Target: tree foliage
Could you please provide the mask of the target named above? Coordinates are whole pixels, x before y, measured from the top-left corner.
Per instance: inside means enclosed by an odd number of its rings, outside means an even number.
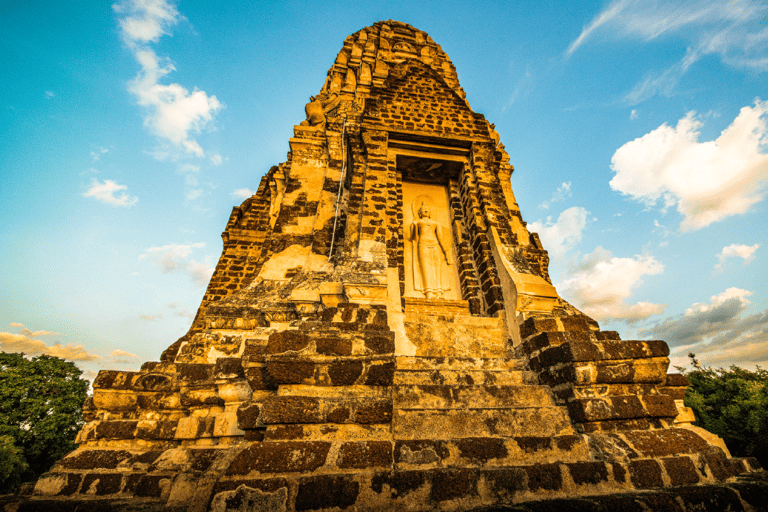
[[[19,483],[35,479],[76,446],[74,440],[83,423],[81,408],[88,392],[88,382],[79,376],[83,373],[74,364],[55,357],[43,355],[28,360],[24,355],[0,352],[0,459],[7,456],[9,472],[6,477],[6,467],[0,461],[0,493],[12,491]]]
[[[768,467],[768,371],[759,367],[753,372],[733,365],[729,369],[701,367],[694,354],[688,354],[692,361],[693,370],[684,373],[690,382],[685,399],[685,405],[693,409],[696,417],[696,424],[722,438],[733,456],[752,456],[757,458],[764,467]]]

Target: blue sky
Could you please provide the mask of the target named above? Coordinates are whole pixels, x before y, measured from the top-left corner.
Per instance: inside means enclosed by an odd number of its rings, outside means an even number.
[[[768,4],[748,1],[470,2],[182,2],[135,0],[117,2],[6,2],[0,9],[0,48],[4,69],[0,99],[0,350],[59,355],[76,361],[91,379],[99,368],[134,369],[153,359],[187,330],[221,250],[221,234],[232,207],[243,200],[270,167],[285,160],[293,126],[304,119],[303,106],[318,91],[346,36],[375,22],[394,18],[427,32],[451,57],[471,106],[494,124],[516,168],[511,182],[529,229],[538,231],[551,257],[550,272],[560,294],[624,338],[663,338],[671,345],[673,364],[685,364],[688,351],[713,366],[768,364],[768,322],[766,197],[768,182]]]

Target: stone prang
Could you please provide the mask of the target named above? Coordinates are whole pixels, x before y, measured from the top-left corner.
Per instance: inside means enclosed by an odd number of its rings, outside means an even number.
[[[470,108],[448,55],[425,32],[392,20],[376,23],[346,38],[321,90],[306,106],[306,120],[295,126],[287,161],[269,169],[255,194],[233,209],[223,235],[223,252],[189,332],[137,372],[101,371],[85,406],[86,424],[76,439],[80,446],[39,479],[32,495],[22,499],[21,510],[314,511],[464,510],[507,506],[532,511],[544,499],[557,510],[749,510],[758,492],[743,481],[760,470],[756,460],[732,458],[719,438],[695,426],[692,412],[682,405],[687,382],[682,375],[667,375],[669,349],[665,341],[622,340],[560,297],[548,276],[548,253],[523,220],[509,181],[514,169],[493,125]]]

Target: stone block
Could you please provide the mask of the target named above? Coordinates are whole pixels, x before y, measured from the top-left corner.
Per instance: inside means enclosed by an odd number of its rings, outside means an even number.
[[[698,453],[707,450],[710,446],[706,441],[691,430],[680,428],[671,429],[627,432],[621,434],[642,457],[663,457],[667,456]]]
[[[476,464],[484,464],[493,459],[503,459],[507,457],[509,453],[502,439],[494,438],[466,438],[455,441],[459,452],[459,456]]]
[[[658,462],[652,459],[643,459],[630,461],[628,466],[631,483],[638,489],[646,489],[656,487],[662,487],[664,484],[662,477],[661,469]]]
[[[524,466],[523,468],[527,476],[527,484],[528,488],[531,492],[535,492],[539,490],[558,491],[562,489],[563,484],[561,468],[559,464],[538,464],[530,466]]]
[[[138,421],[134,420],[116,420],[114,421],[103,421],[97,424],[95,430],[95,437],[102,439],[132,439],[137,429]]]
[[[110,473],[105,474],[99,473],[87,473],[83,479],[81,493],[94,495],[98,496],[114,494],[120,491],[122,483],[122,474]]]
[[[478,474],[476,470],[468,469],[447,469],[443,470],[434,470],[432,474],[432,481],[430,499],[439,503],[445,501],[454,500],[462,498],[477,492],[477,486]]]
[[[331,446],[330,442],[312,441],[274,441],[251,444],[235,456],[226,471],[225,475],[245,475],[252,472],[267,473],[310,472],[325,464]]]
[[[360,484],[348,475],[324,475],[304,478],[299,481],[295,504],[296,511],[335,508],[344,509],[354,505],[360,492]]]
[[[130,389],[134,378],[138,375],[137,372],[109,370],[101,370],[97,376],[93,383],[93,389],[125,390]]]
[[[554,318],[540,317],[532,317],[525,320],[520,326],[520,337],[524,340],[530,336],[542,332],[552,332],[560,330]]]
[[[243,436],[244,432],[238,425],[238,418],[237,411],[229,411],[220,413],[215,416],[215,420],[213,432],[213,436],[217,437]]]
[[[578,462],[565,465],[574,483],[578,485],[597,485],[608,480],[608,468],[605,462]]]
[[[187,416],[179,420],[175,434],[175,439],[196,439],[201,433],[200,429],[201,423],[201,418],[193,416]]]
[[[265,354],[282,354],[288,352],[300,352],[309,346],[309,340],[308,336],[300,331],[288,330],[287,331],[277,332],[270,335],[265,350]]]
[[[693,461],[688,457],[678,457],[661,459],[662,464],[673,486],[690,485],[699,483],[700,479]]]
[[[315,423],[319,423],[323,422],[323,417],[318,399],[309,397],[271,397],[264,402],[262,409],[262,420],[266,424]]]
[[[122,462],[131,458],[133,453],[125,450],[105,449],[80,449],[71,453],[57,463],[57,466],[68,469],[114,469]]]
[[[174,439],[178,421],[167,421],[145,420],[140,420],[137,425],[137,429],[135,434],[137,438],[151,440],[169,440]]]
[[[358,442],[350,442],[342,444],[339,450],[338,459],[336,463],[338,467],[350,469],[350,468],[361,469],[375,467],[391,467],[393,463],[392,442],[388,441],[360,441]]]
[[[39,496],[69,496],[77,492],[83,477],[83,474],[71,473],[49,472],[43,474],[36,483],[33,493]]]
[[[121,391],[110,389],[94,389],[93,394],[93,404],[96,409],[116,412],[129,411],[135,411],[138,405],[138,396],[135,392],[127,391]]]
[[[238,427],[243,430],[252,429],[263,426],[263,423],[260,418],[261,410],[260,404],[256,403],[245,403],[238,407],[236,412],[238,423]]]
[[[181,397],[180,402],[182,406],[187,407],[220,406],[224,405],[224,400],[219,396],[218,391],[215,385],[211,384],[203,387],[183,387],[181,390]]]
[[[291,384],[312,383],[315,375],[315,364],[313,361],[301,360],[290,361],[270,360],[266,366],[270,381],[276,384]]]

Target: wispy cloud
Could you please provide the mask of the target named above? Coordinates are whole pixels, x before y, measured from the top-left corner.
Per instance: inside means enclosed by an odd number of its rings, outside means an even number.
[[[567,197],[571,197],[571,182],[569,181],[561,184],[553,194],[549,201],[545,201],[539,205],[541,208],[548,209],[552,204],[560,201],[564,201]]]
[[[106,148],[100,147],[98,151],[91,151],[90,154],[94,162],[100,160],[100,156],[103,154],[107,153],[109,150]]]
[[[255,194],[255,192],[247,188],[243,188],[233,191],[232,196],[244,199],[246,199],[250,197]]]
[[[727,260],[735,257],[742,258],[745,265],[755,259],[754,254],[761,244],[756,244],[749,246],[741,244],[731,244],[731,245],[724,247],[720,253],[716,256],[719,262],[715,266],[716,271],[722,271]]]
[[[570,44],[565,57],[569,57],[590,40],[600,37],[610,40],[624,38],[650,42],[664,37],[681,39],[689,44],[686,53],[678,62],[668,69],[649,73],[626,97],[627,102],[635,104],[657,93],[670,94],[680,77],[697,61],[706,55],[717,54],[727,66],[761,72],[768,71],[768,27],[759,20],[765,18],[768,6],[765,2],[742,0],[719,2],[708,0],[613,0],[582,30],[580,35]]]
[[[559,260],[565,258],[566,254],[575,248],[582,238],[582,233],[587,223],[590,212],[581,207],[572,207],[560,213],[556,222],[552,222],[552,217],[547,217],[546,222],[537,221],[529,224],[528,229],[532,232],[538,233],[543,245],[550,253],[553,260]]]
[[[765,366],[768,361],[768,310],[761,313],[749,315],[747,309],[752,291],[732,287],[719,294],[711,297],[709,303],[695,303],[682,314],[671,317],[639,330],[641,336],[667,340],[671,348],[670,356],[674,364],[685,365],[685,355],[692,351],[705,365],[724,366],[735,364],[741,366],[758,365]]]
[[[680,227],[682,231],[696,230],[733,215],[745,213],[765,197],[768,184],[768,155],[763,152],[768,140],[768,102],[756,101],[754,107],[743,107],[734,121],[713,141],[699,142],[701,122],[693,111],[680,120],[674,128],[665,124],[645,135],[620,147],[612,157],[611,166],[615,174],[610,183],[611,188],[651,207],[660,203],[663,210],[676,204],[683,219]]]
[[[57,343],[50,345],[43,341],[37,338],[40,336],[51,336],[60,335],[61,333],[40,330],[34,331],[24,327],[20,333],[0,332],[0,350],[4,352],[15,353],[22,352],[28,356],[49,355],[73,361],[85,362],[102,359],[100,356],[93,354],[87,352],[83,345],[69,343],[65,345]],[[15,323],[9,324],[13,327],[23,327],[23,324]]]
[[[138,104],[146,108],[144,124],[158,137],[171,147],[155,151],[155,157],[164,158],[176,151],[200,157],[205,157],[204,151],[192,135],[212,125],[215,115],[223,106],[216,97],[196,88],[191,91],[176,83],[165,85],[160,82],[176,68],[169,59],[159,57],[149,45],[158,42],[162,36],[171,34],[170,29],[183,18],[174,4],[163,0],[126,0],[112,6],[116,13],[123,15],[119,22],[122,38],[137,60],[141,68],[138,74],[129,84],[128,90],[136,97]]]
[[[661,274],[665,266],[653,257],[648,255],[637,255],[631,258],[614,257],[610,251],[598,246],[593,253],[585,255],[579,264],[572,269],[570,278],[555,285],[559,292],[587,314],[598,320],[616,320],[632,323],[663,312],[667,305],[644,302],[631,305],[624,302],[632,295],[633,291],[642,281],[642,276]]]
[[[136,363],[138,356],[129,352],[125,351],[121,349],[114,349],[107,358],[110,363],[115,364],[127,364]]]
[[[139,260],[149,260],[159,267],[162,273],[181,272],[187,273],[196,284],[203,286],[207,284],[214,270],[214,266],[209,262],[207,258],[201,262],[196,261],[190,258],[192,250],[205,247],[205,242],[191,244],[170,244],[159,247],[152,247],[146,250],[143,254],[139,256]],[[150,320],[156,320],[150,315],[145,315],[141,317]]]
[[[108,179],[101,183],[94,179],[89,189],[83,193],[83,197],[92,197],[98,201],[116,207],[130,207],[134,205],[138,202],[138,197],[134,196],[129,196],[126,192],[121,192],[118,196],[116,193],[127,189],[127,185],[119,185],[113,181]]]

